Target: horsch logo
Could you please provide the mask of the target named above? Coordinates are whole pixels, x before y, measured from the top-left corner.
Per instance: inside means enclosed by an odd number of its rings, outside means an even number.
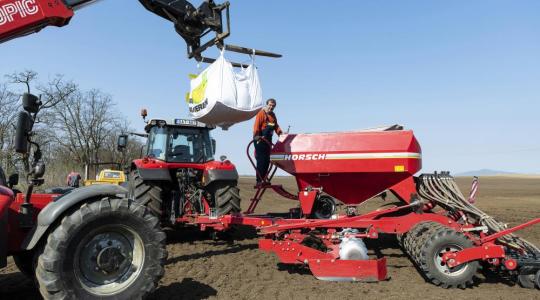
[[[4,24],[13,22],[17,16],[20,18],[24,18],[28,16],[33,15],[39,12],[39,7],[36,3],[36,0],[20,0],[9,3],[0,5],[0,25],[4,25]]]
[[[284,156],[284,159],[287,160],[325,160],[326,158],[326,154],[319,154],[315,153],[317,154],[289,154]]]

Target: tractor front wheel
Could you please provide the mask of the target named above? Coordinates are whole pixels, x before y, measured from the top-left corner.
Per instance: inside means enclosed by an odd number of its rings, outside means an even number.
[[[46,299],[140,299],[154,290],[164,273],[164,264],[167,254],[165,247],[165,234],[161,231],[158,219],[144,207],[128,199],[105,198],[84,204],[79,208],[63,217],[62,221],[49,235],[43,253],[39,258],[36,274],[42,296]]]

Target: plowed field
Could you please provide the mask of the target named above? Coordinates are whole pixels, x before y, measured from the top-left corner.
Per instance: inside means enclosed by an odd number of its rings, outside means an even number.
[[[279,265],[276,257],[258,250],[255,232],[246,228],[234,233],[235,241],[212,241],[204,235],[191,230],[185,230],[169,233],[169,256],[164,277],[152,298],[157,299],[204,299],[208,298],[233,299],[399,299],[407,298],[428,299],[540,299],[540,291],[523,289],[507,279],[479,274],[474,286],[465,290],[446,290],[427,283],[399,247],[391,235],[381,241],[384,245],[382,252],[386,255],[390,280],[382,282],[372,283],[325,282],[315,279],[310,273],[303,270]],[[512,226],[540,216],[540,178],[524,177],[481,177],[478,199],[478,206],[498,219]],[[25,279],[10,260],[9,267],[0,271],[0,299],[18,299],[39,298],[39,293],[30,280]],[[259,207],[257,212],[285,212],[297,204],[293,201],[285,200],[270,191]],[[240,184],[244,208],[252,195],[253,178],[242,178]],[[540,224],[538,226],[521,231],[519,235],[540,246]],[[368,211],[393,200],[387,198],[386,203],[379,199],[374,199],[362,206],[362,210]],[[293,191],[296,184],[292,178],[279,178],[278,181]],[[463,191],[468,191],[470,184],[470,178],[459,178],[458,182]]]

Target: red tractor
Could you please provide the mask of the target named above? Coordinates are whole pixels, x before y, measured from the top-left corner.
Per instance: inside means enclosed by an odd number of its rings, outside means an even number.
[[[150,211],[126,197],[127,189],[117,185],[97,185],[79,188],[62,195],[56,194],[32,194],[33,188],[44,183],[45,166],[41,159],[41,153],[39,145],[31,140],[33,124],[40,107],[39,98],[26,93],[23,97],[24,111],[19,114],[15,143],[17,152],[28,155],[30,148],[34,148],[31,170],[28,176],[28,192],[24,194],[13,188],[18,182],[18,175],[13,175],[6,181],[4,172],[0,169],[0,268],[7,266],[7,256],[13,256],[15,263],[22,273],[37,281],[41,295],[47,299],[85,299],[89,298],[116,299],[140,298],[153,291],[164,272],[163,266],[167,255],[165,247],[165,234],[161,231],[159,221]]]
[[[129,185],[130,193],[136,201],[148,206],[155,214],[159,216],[164,224],[173,225],[186,214],[193,215],[201,214],[208,215],[223,215],[240,212],[240,198],[237,186],[238,174],[234,165],[223,156],[218,162],[214,158],[216,143],[210,136],[210,131],[215,128],[193,120],[176,119],[169,123],[164,120],[151,119],[145,127],[147,141],[143,158],[132,161]],[[143,117],[147,117],[144,110]]]

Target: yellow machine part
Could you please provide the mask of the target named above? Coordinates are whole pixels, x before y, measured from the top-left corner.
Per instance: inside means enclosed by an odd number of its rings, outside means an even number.
[[[107,170],[102,170],[99,174],[96,180],[85,180],[83,185],[87,186],[97,184],[112,184],[119,185],[125,182],[127,180],[123,171],[106,169]]]

